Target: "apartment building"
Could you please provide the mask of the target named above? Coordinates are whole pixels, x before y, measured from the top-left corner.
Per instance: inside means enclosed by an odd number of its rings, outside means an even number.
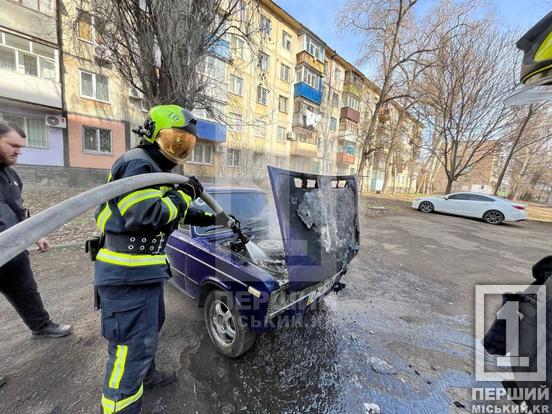
[[[254,44],[249,44],[235,31],[229,33],[213,47],[200,70],[213,86],[206,91],[213,109],[193,108],[198,120],[199,139],[195,150],[184,167],[185,172],[211,181],[218,177],[263,180],[268,164],[301,171],[328,174],[356,174],[368,122],[379,93],[378,87],[314,33],[270,0],[261,0],[257,8],[245,9],[235,16],[237,22],[252,22],[256,29]],[[1,117],[19,122],[29,133],[29,149],[21,159],[22,164],[59,166],[72,171],[92,171],[103,177],[116,158],[138,142],[131,129],[142,123],[148,109],[143,99],[113,68],[103,48],[97,29],[103,25],[89,10],[77,8],[76,2],[65,2],[63,13],[56,13],[53,1],[30,1],[0,0],[0,69],[10,81],[0,85],[0,109]],[[421,133],[421,125],[407,113],[405,122],[413,125],[400,138],[404,143],[402,156],[393,162],[394,188],[404,189],[412,178],[413,144]],[[368,190],[382,189],[386,151],[382,150],[370,156],[364,173]],[[381,116],[375,133],[383,140],[390,134],[388,121],[398,113],[398,108],[392,107]]]
[[[28,139],[28,147],[18,161],[23,164],[46,166],[64,166],[64,153],[67,148],[63,135],[65,121],[62,115],[62,102],[63,98],[60,65],[60,49],[57,36],[56,12],[51,1],[16,1],[0,0],[0,119],[18,124],[26,132]]]

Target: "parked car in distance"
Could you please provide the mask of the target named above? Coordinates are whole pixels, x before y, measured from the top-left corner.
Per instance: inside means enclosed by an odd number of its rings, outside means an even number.
[[[241,223],[241,229],[252,240],[246,245],[228,229],[220,226],[201,227],[184,226],[173,232],[169,238],[166,250],[173,277],[171,283],[196,301],[203,310],[207,330],[216,350],[225,356],[235,358],[248,351],[253,345],[257,336],[263,332],[278,327],[283,320],[298,322],[303,312],[332,291],[337,291],[345,286],[340,281],[359,248],[358,199],[355,176],[331,177],[300,173],[269,167],[269,173],[277,216],[270,220],[269,209],[271,205],[267,193],[262,190],[253,188],[205,186],[206,190],[228,214],[234,215]],[[211,210],[202,200],[197,199],[191,207]]]
[[[467,192],[459,192],[441,196],[418,197],[413,200],[412,207],[424,213],[440,212],[445,213],[468,217],[479,218],[490,224],[500,224],[505,221],[510,222],[521,221],[527,219],[526,204],[512,202],[512,201],[495,196],[481,193]]]

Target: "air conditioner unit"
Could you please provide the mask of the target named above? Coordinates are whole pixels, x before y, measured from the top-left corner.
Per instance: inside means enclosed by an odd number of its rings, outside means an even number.
[[[45,121],[47,126],[58,128],[63,128],[64,130],[67,126],[67,123],[66,118],[61,116],[55,115],[47,115]]]
[[[226,153],[227,151],[227,147],[222,145],[218,145],[220,146],[216,146],[216,152],[219,153]]]
[[[292,131],[288,131],[286,134],[286,139],[292,141],[296,140],[296,138],[293,132]]]

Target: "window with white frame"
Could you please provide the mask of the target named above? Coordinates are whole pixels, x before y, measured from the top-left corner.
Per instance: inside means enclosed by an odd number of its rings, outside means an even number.
[[[305,39],[305,50],[320,61],[324,61],[324,51],[323,47],[313,40],[310,36],[306,36]]]
[[[27,137],[27,145],[31,147],[42,148],[47,148],[48,144],[46,130],[45,119],[40,117],[35,117],[12,113],[0,112],[0,119],[17,125],[24,131]]]
[[[197,143],[195,146],[190,158],[188,162],[192,163],[201,164],[213,164],[213,158],[214,146],[209,144]]]
[[[360,103],[359,99],[354,96],[350,94],[349,93],[346,97],[346,106],[347,106],[357,111],[361,110],[360,109]]]
[[[56,49],[46,45],[32,41],[22,37],[14,35],[10,33],[0,31],[0,71],[9,71],[39,78],[56,80],[57,74],[57,68]]]
[[[230,147],[227,151],[227,166],[232,167],[239,167],[240,165],[240,150],[238,149],[232,149]]]
[[[50,15],[54,15],[55,9],[55,0],[10,0],[21,5],[25,7],[33,9],[38,11],[44,14]]]
[[[241,132],[243,123],[242,115],[237,113],[230,112],[229,114],[229,118],[228,123],[229,121],[229,127],[230,131],[237,132]]]
[[[333,117],[331,117],[330,120],[330,130],[333,131],[337,130],[337,119]]]
[[[221,82],[225,82],[226,67],[226,63],[222,60],[218,59],[213,56],[207,56],[205,63],[205,75],[206,75],[215,80]]]
[[[112,137],[111,130],[85,126],[83,126],[83,152],[91,153],[106,154],[111,154],[112,150]]]
[[[278,109],[279,107],[279,112],[287,113],[288,111],[288,104],[289,100],[287,97],[280,95],[279,98],[279,104]]]
[[[280,80],[287,82],[290,82],[290,67],[282,63],[280,67]]]
[[[232,35],[231,41],[231,45],[232,55],[236,58],[244,59],[245,41],[240,37],[236,35]]]
[[[257,102],[262,104],[267,105],[268,100],[269,90],[259,85],[257,88]]]
[[[269,69],[269,55],[265,54],[267,53],[259,52],[258,63],[258,67],[263,71],[268,71]]]
[[[267,130],[267,125],[265,121],[261,120],[257,120],[256,122],[255,129],[255,136],[259,137],[266,138]]]
[[[334,82],[339,82],[341,79],[341,71],[337,66],[334,70]]]
[[[80,93],[81,97],[98,100],[104,102],[110,102],[109,91],[109,80],[107,76],[97,74],[84,71],[80,70]]]
[[[290,34],[284,30],[282,32],[282,48],[287,49],[285,50],[291,51],[292,43],[292,39]]]
[[[101,35],[104,30],[105,22],[88,12],[81,10],[77,10],[77,28],[78,38],[82,41],[93,44],[94,45],[98,45],[102,43]]]
[[[321,80],[321,76],[312,70],[307,67],[303,65],[296,69],[296,82],[303,82],[316,89],[320,89]]]
[[[243,79],[240,77],[231,74],[230,79],[230,92],[237,95],[242,96],[243,92]]]
[[[277,136],[276,134],[277,141],[281,142],[285,142],[286,138],[286,128],[285,128],[281,126],[277,126]]]
[[[238,19],[243,20],[241,21],[245,20],[246,16],[246,8],[245,1],[243,0],[238,0],[235,4],[234,12],[237,14]]]
[[[272,30],[271,22],[270,18],[262,14],[260,16],[260,29],[261,33],[262,33],[269,36],[271,35],[271,28]]]

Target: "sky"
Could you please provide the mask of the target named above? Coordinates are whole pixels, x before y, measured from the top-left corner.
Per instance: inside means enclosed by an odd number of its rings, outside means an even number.
[[[338,10],[347,0],[274,0],[277,4],[316,34],[348,61],[356,65],[359,48],[359,42],[355,35],[345,33],[341,33],[337,30],[335,21]],[[543,17],[552,9],[552,0],[488,0],[505,28],[514,28],[522,32],[526,31]],[[367,76],[373,78],[373,68],[368,65],[360,67]],[[429,0],[420,0],[421,4]]]

